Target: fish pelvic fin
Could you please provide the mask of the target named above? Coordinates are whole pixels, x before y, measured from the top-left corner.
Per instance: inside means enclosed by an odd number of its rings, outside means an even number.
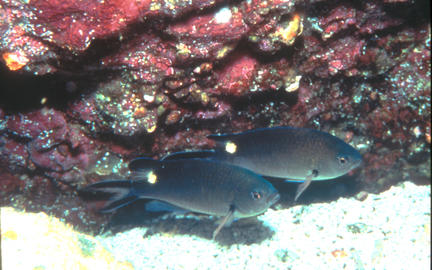
[[[225,225],[228,226],[231,224],[234,219],[234,215],[235,209],[234,205],[231,205],[230,209],[227,215],[222,218],[218,226],[213,233],[212,238],[213,241],[220,231]]]
[[[313,170],[312,170],[310,174],[306,177],[305,181],[299,185],[296,193],[294,201],[298,201],[297,200],[299,197],[306,189],[310,184],[315,177],[316,179],[319,174],[319,170],[315,169]]]
[[[215,155],[215,151],[213,150],[200,150],[196,151],[189,151],[175,152],[167,155],[160,159],[164,161],[169,160],[189,159],[196,158],[205,159],[213,157]]]
[[[313,177],[313,175],[308,175],[303,183],[302,183],[298,186],[294,200],[294,201],[298,201],[297,200],[304,191],[305,191],[312,181]]]
[[[112,212],[137,200],[138,197],[132,185],[132,181],[128,180],[107,180],[92,184],[84,188],[79,191],[80,193],[95,194],[109,194],[110,196],[103,207],[98,211],[102,213],[107,213]]]

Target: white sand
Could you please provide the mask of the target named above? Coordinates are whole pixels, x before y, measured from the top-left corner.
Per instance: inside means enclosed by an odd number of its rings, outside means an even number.
[[[271,210],[258,218],[276,232],[272,237],[259,244],[245,245],[220,246],[214,241],[193,236],[172,234],[166,235],[158,234],[143,238],[146,230],[138,228],[106,238],[98,237],[106,247],[114,253],[117,259],[130,261],[138,269],[294,269],[410,269],[430,269],[430,216],[431,212],[430,195],[430,186],[418,186],[407,182],[378,195],[370,194],[366,200],[360,201],[353,198],[347,199],[343,198],[331,203],[322,203],[305,206],[296,206],[289,209],[276,211]]]
[[[65,226],[56,219],[43,214],[22,213],[9,208],[2,208],[1,215],[3,269],[57,269],[66,259],[73,268],[73,259],[77,260],[76,267],[81,266],[88,269],[107,264],[113,269],[291,269],[393,269],[430,269],[430,216],[431,212],[430,193],[430,186],[417,186],[407,181],[378,195],[369,194],[366,200],[360,201],[353,198],[343,199],[330,203],[322,203],[305,206],[297,206],[283,210],[270,210],[258,218],[262,222],[245,228],[245,232],[241,231],[243,227],[234,224],[233,229],[227,228],[222,231],[220,237],[234,236],[241,238],[241,233],[258,243],[248,245],[244,244],[220,245],[220,241],[213,241],[199,236],[212,232],[185,234],[160,232],[149,236],[144,236],[149,229],[137,228],[111,236],[99,236],[95,238],[75,231],[69,226]],[[174,225],[189,219],[166,219]],[[198,222],[204,226],[214,226],[209,222]],[[165,220],[157,220],[158,223],[164,224]],[[74,248],[66,248],[67,244]]]

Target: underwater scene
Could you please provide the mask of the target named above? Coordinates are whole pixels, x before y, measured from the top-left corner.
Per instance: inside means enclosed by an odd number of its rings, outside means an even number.
[[[144,0],[32,1],[0,0],[0,270],[93,269],[275,269],[306,270],[431,269],[431,28],[430,1],[406,0],[351,1],[311,0],[199,0],[189,1]]]

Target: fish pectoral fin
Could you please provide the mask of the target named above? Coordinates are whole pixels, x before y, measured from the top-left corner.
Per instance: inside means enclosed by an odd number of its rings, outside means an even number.
[[[311,183],[313,178],[313,174],[311,174],[306,177],[305,181],[298,186],[294,200],[296,202],[299,197],[306,189],[310,184]]]
[[[227,215],[223,217],[220,221],[220,223],[216,229],[213,233],[212,239],[214,240],[217,235],[224,226],[227,225],[227,226],[231,224],[234,219],[234,217],[235,207],[232,205]]]

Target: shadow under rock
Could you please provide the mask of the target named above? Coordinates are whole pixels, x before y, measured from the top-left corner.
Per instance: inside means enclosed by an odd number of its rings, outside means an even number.
[[[294,201],[296,191],[301,182],[286,182],[283,180],[275,178],[270,178],[268,179],[280,193],[281,197],[280,201],[277,204],[279,209],[286,209],[295,205],[308,205],[314,203],[327,203],[338,200],[340,198],[353,197],[362,190],[362,186],[358,180],[358,173],[351,176],[347,175],[332,179],[321,181],[313,181],[305,191],[300,196],[297,201]]]
[[[146,233],[143,237],[159,234],[182,235],[191,235],[206,239],[211,239],[214,231],[217,227],[218,218],[205,215],[191,213],[183,214],[164,212],[150,212],[145,210],[145,205],[150,201],[143,199],[121,208],[111,215],[109,221],[101,227],[99,233],[109,232],[113,234],[129,230],[138,227],[144,227],[148,229]],[[361,184],[358,180],[358,173],[351,176],[346,175],[333,180],[321,181],[314,181],[311,184],[295,203],[294,198],[299,183],[294,182],[288,183],[280,179],[269,179],[281,195],[281,199],[273,208],[280,210],[289,208],[295,205],[308,205],[312,203],[323,203],[335,201],[342,197],[351,197],[361,191]],[[265,225],[259,220],[254,217],[252,218],[241,219],[232,223],[231,226],[225,227],[221,230],[214,241],[221,245],[226,246],[237,244],[247,245],[254,244],[259,244],[267,239],[269,239],[276,233],[273,229]],[[101,197],[97,197],[99,201],[108,198]]]
[[[164,212],[158,213],[144,211],[147,200],[141,200],[118,210],[112,216],[109,222],[102,230],[116,233],[128,230],[137,227],[144,227],[149,228],[143,237],[159,234],[186,235],[191,235],[206,239],[212,239],[212,235],[217,226],[218,218],[197,214],[190,213],[184,214],[176,214]],[[270,239],[275,233],[272,229],[266,226],[259,220],[254,217],[237,220],[229,226],[222,229],[216,237],[214,241],[223,246],[230,246],[236,244],[250,245],[251,244],[258,244],[267,239]]]

